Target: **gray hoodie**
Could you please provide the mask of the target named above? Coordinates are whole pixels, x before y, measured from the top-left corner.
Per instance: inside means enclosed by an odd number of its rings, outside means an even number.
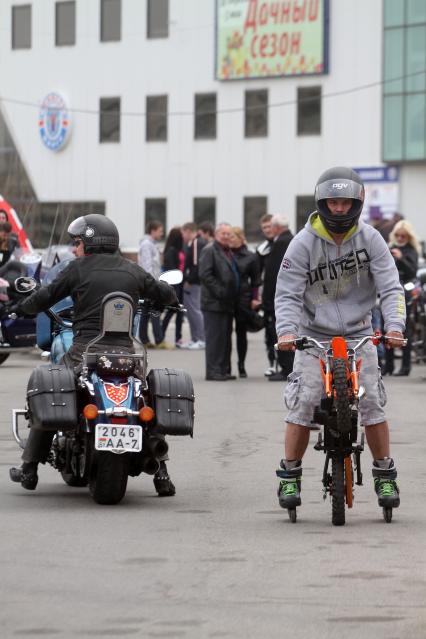
[[[336,244],[325,228],[318,214],[314,212],[302,230],[292,240],[286,252],[278,275],[275,300],[276,325],[277,335],[282,336],[286,334],[307,335],[321,339],[339,335],[356,337],[371,334],[371,311],[379,292],[386,331],[405,331],[405,301],[394,260],[382,236],[371,226],[359,220],[357,227],[348,232],[340,247]]]

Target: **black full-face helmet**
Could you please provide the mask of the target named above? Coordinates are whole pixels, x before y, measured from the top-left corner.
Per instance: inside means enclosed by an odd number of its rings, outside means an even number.
[[[328,231],[336,233],[345,233],[355,225],[359,218],[363,207],[364,199],[364,186],[362,180],[356,172],[347,167],[336,167],[328,169],[319,178],[315,188],[315,200],[318,212],[320,217]],[[352,200],[352,206],[346,214],[342,215],[333,215],[329,209],[327,203],[327,199],[336,199],[339,198],[348,198]]]
[[[89,214],[77,218],[72,222],[68,228],[68,233],[72,239],[79,238],[84,242],[85,253],[91,253],[102,252],[113,253],[119,248],[119,235],[118,230],[114,223],[108,218],[100,214]]]

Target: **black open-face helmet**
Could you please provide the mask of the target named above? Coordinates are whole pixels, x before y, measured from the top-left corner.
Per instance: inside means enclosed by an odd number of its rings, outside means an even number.
[[[68,228],[68,233],[72,239],[80,238],[83,242],[86,253],[106,252],[111,253],[115,252],[119,246],[119,235],[118,230],[114,223],[108,218],[100,214],[89,214],[77,218],[72,222]]]
[[[315,200],[318,212],[320,217],[328,231],[336,233],[345,233],[356,224],[359,218],[363,207],[364,199],[364,186],[362,180],[356,172],[347,167],[336,167],[328,169],[319,178],[315,188]],[[350,198],[352,201],[352,205],[348,212],[344,215],[333,215],[327,205],[327,199]]]

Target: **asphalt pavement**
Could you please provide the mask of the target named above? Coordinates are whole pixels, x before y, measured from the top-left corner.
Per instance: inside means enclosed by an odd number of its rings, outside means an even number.
[[[196,396],[195,438],[170,438],[170,470],[178,492],[173,498],[157,498],[150,477],[130,478],[126,497],[118,506],[99,506],[92,501],[87,489],[67,487],[54,469],[41,466],[39,486],[33,494],[8,481],[8,468],[19,461],[19,450],[11,436],[11,408],[22,407],[29,372],[41,360],[36,356],[11,356],[0,368],[0,637],[58,637],[229,638],[356,639],[421,639],[426,636],[426,515],[425,500],[426,456],[425,415],[426,367],[416,366],[409,378],[385,378],[388,395],[387,411],[392,430],[392,452],[398,467],[402,501],[391,524],[384,523],[373,489],[370,452],[363,453],[364,486],[356,488],[355,502],[344,527],[331,527],[331,503],[322,499],[321,475],[324,455],[310,447],[304,461],[302,503],[296,525],[277,504],[275,470],[282,455],[284,383],[268,382],[262,375],[267,365],[261,334],[251,335],[247,364],[248,378],[222,383],[204,381],[204,351],[150,351],[150,366],[185,368],[193,377]]]

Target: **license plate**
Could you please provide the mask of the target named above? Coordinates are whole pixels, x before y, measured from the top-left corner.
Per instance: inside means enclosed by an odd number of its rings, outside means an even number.
[[[107,424],[97,423],[95,433],[95,449],[102,450],[120,452],[140,452],[142,449],[142,427],[138,425],[131,425]]]

